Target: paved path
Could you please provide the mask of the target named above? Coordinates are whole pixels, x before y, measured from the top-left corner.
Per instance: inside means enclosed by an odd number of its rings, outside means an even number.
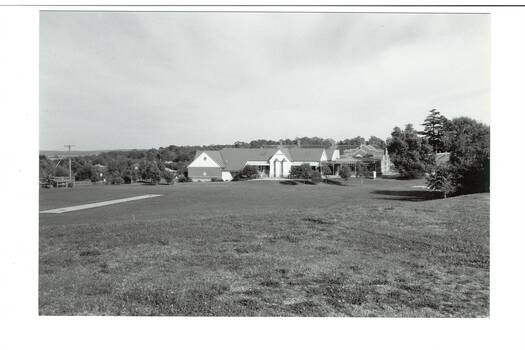
[[[48,210],[40,211],[40,213],[45,214],[56,214],[87,209],[104,206],[115,204],[143,199],[155,197],[162,196],[161,194],[150,194],[148,195],[144,195],[114,200],[105,201],[99,202],[80,205],[67,207]]]

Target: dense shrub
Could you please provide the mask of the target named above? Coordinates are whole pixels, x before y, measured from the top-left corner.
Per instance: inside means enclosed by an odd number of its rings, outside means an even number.
[[[308,163],[303,163],[302,165],[298,166],[292,166],[290,172],[289,176],[290,178],[299,179],[310,179],[313,171],[311,167]]]
[[[258,176],[258,172],[257,167],[247,165],[249,166],[245,166],[239,173],[241,177],[244,177],[252,179],[253,178],[257,178]]]
[[[212,177],[211,180],[211,182],[223,182],[222,178]]]
[[[432,190],[436,190],[442,192],[445,198],[450,194],[455,193],[457,189],[454,183],[448,166],[444,165],[438,167],[430,174],[427,179],[427,186]]]
[[[124,179],[119,175],[115,175],[110,178],[110,183],[116,185],[118,185],[124,183]]]
[[[192,182],[191,178],[188,177],[183,175],[180,175],[177,179],[178,182],[181,183],[188,182]]]
[[[245,180],[254,179],[259,177],[259,174],[257,168],[258,167],[247,165],[240,171],[233,176],[233,181],[240,181]]]
[[[123,179],[125,184],[131,184],[133,179],[132,180],[132,176],[128,174],[126,174],[122,176]]]
[[[340,177],[345,180],[348,180],[350,177],[352,172],[350,166],[346,165],[344,165],[340,168],[339,173]]]
[[[165,169],[162,173],[162,177],[163,177],[167,184],[172,184],[175,178],[175,174],[174,173],[169,171]]]
[[[310,177],[310,181],[314,183],[318,183],[322,181],[322,176],[320,172],[316,170],[313,170]]]

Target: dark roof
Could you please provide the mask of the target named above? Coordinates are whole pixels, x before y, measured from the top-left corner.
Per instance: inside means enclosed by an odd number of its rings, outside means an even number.
[[[198,151],[195,156],[196,159],[200,154],[205,153],[221,167],[225,167],[225,163],[223,159],[220,151],[214,150],[206,150],[202,151]]]
[[[288,150],[290,154],[292,159],[289,160],[296,162],[305,161],[320,161],[322,154],[324,150],[323,148],[289,148]]]
[[[247,161],[266,161],[278,151],[274,148],[273,149],[261,148],[254,149],[244,148],[225,148],[220,151],[224,161],[224,165],[225,169],[229,171],[234,170],[238,170],[242,169],[245,165]]]

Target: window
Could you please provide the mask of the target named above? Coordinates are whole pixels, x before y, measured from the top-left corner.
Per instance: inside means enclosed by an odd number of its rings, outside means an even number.
[[[207,159],[206,155],[205,157],[204,155],[203,160],[206,161]]]

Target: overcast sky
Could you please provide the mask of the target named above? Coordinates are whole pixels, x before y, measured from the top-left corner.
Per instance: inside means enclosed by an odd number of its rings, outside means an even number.
[[[144,148],[174,145],[228,144],[238,140],[294,138],[303,136],[341,139],[362,136],[388,137],[394,126],[403,126],[408,123],[420,124],[431,109],[436,108],[450,118],[465,115],[490,124],[490,17],[485,15],[356,14],[153,13],[40,12],[40,149],[62,149],[64,144],[75,144],[78,150]]]

